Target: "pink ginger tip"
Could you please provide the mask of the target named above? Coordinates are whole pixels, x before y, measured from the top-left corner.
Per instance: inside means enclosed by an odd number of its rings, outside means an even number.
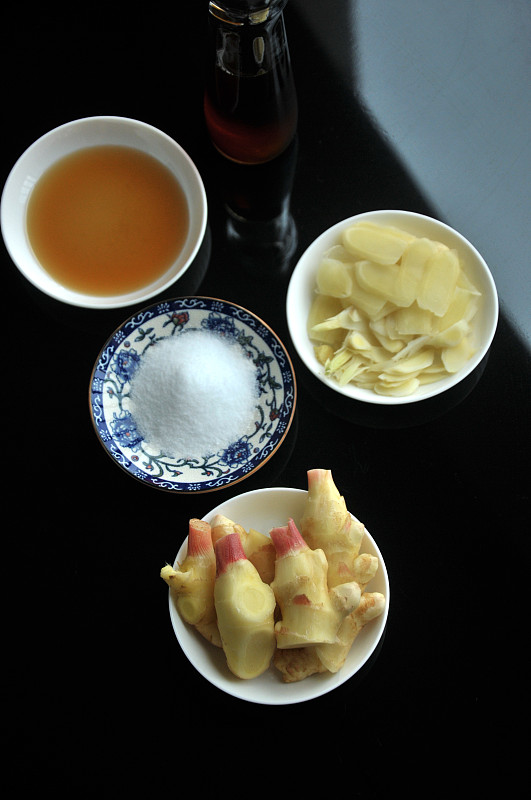
[[[307,548],[307,545],[292,518],[290,518],[287,525],[274,528],[270,531],[270,535],[276,550],[277,556],[281,557],[289,554],[293,554],[302,549]]]
[[[308,471],[307,473],[308,489],[311,490],[318,487],[322,483],[326,482],[330,470],[323,469],[319,468],[315,468]]]
[[[208,523],[198,519],[189,519],[188,546],[188,555],[195,556],[203,556],[208,554],[212,551],[213,547],[211,535],[211,527]]]
[[[215,545],[216,561],[218,574],[225,572],[233,563],[246,558],[239,534],[235,532],[227,534],[219,539]]]

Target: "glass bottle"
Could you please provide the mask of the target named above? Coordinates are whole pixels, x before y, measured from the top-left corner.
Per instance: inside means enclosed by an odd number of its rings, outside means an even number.
[[[204,104],[206,124],[213,144],[225,157],[242,164],[260,164],[271,160],[284,151],[293,139],[297,126],[297,100],[287,40],[283,12],[288,0],[209,0],[208,58]]]

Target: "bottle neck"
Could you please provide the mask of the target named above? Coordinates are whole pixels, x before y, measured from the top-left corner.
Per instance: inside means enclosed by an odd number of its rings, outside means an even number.
[[[246,25],[257,25],[265,23],[278,16],[283,10],[289,0],[210,0],[209,5],[209,14],[222,22],[239,27]]]

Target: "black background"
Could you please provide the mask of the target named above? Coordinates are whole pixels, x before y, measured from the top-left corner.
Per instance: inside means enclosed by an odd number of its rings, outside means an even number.
[[[32,780],[78,791],[89,780],[104,789],[114,776],[125,788],[146,773],[153,793],[179,791],[178,777],[187,772],[216,791],[230,783],[222,766],[245,763],[266,791],[281,791],[279,768],[286,765],[291,787],[332,768],[348,778],[351,795],[370,790],[381,798],[392,764],[394,786],[405,788],[418,780],[421,765],[431,767],[431,779],[453,778],[461,761],[479,769],[470,754],[485,732],[491,743],[512,741],[514,716],[525,712],[519,681],[524,672],[525,591],[529,560],[529,354],[502,311],[496,336],[482,374],[470,393],[448,410],[430,408],[407,419],[366,420],[319,393],[293,354],[285,320],[285,294],[293,265],[313,238],[340,219],[371,208],[402,208],[434,215],[419,186],[412,181],[306,24],[298,3],[285,11],[301,109],[290,207],[298,232],[298,246],[287,264],[266,267],[245,261],[226,241],[219,160],[206,137],[202,115],[204,8],[188,3],[186,20],[151,16],[136,31],[80,22],[64,30],[15,32],[3,52],[5,122],[2,151],[2,181],[25,148],[51,128],[78,117],[109,113],[136,118],[161,128],[185,147],[202,175],[209,197],[209,230],[201,261],[166,295],[201,294],[238,302],[264,319],[290,348],[298,378],[298,406],[292,433],[275,459],[244,483],[211,495],[177,496],[139,484],[114,465],[96,439],[88,412],[88,384],[94,361],[107,336],[135,309],[101,312],[65,307],[34,290],[20,275],[3,249],[3,334],[4,588],[5,694],[15,704],[6,719],[9,762],[16,765],[18,792]],[[276,707],[248,704],[222,694],[202,678],[182,655],[170,625],[166,588],[159,576],[161,565],[173,559],[187,531],[187,521],[237,493],[264,486],[306,487],[306,470],[313,467],[329,467],[350,508],[375,536],[389,569],[392,598],[383,646],[360,674],[331,694],[297,706]],[[504,711],[503,732],[493,710]]]

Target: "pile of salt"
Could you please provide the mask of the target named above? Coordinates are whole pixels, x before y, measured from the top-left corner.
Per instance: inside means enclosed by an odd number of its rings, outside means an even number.
[[[132,380],[130,392],[130,410],[139,431],[147,445],[169,457],[200,458],[219,452],[246,434],[253,433],[258,391],[256,367],[239,346],[214,333],[194,330],[162,340],[147,350]]]

